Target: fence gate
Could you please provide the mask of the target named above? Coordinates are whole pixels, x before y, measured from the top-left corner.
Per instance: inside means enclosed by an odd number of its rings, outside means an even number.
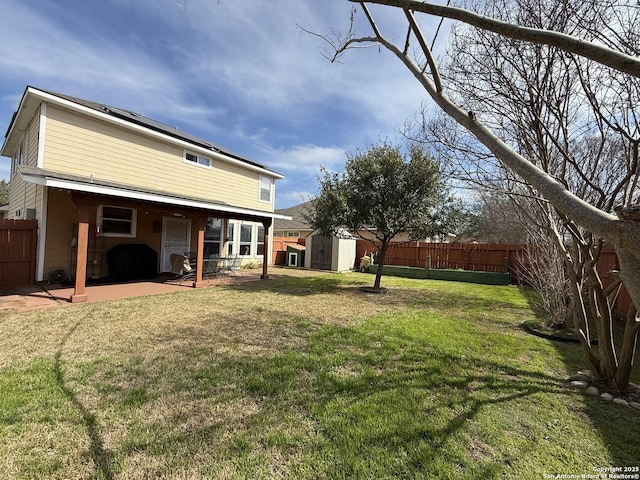
[[[37,228],[38,224],[37,220],[0,220],[0,287],[10,287],[35,284]]]
[[[333,237],[324,235],[317,234],[312,237],[311,266],[312,269],[327,270],[331,270],[332,251]]]

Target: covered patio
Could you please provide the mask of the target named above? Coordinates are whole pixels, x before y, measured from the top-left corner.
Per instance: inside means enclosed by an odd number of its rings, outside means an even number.
[[[230,222],[250,222],[262,226],[257,231],[260,237],[257,241],[262,247],[261,257],[262,267],[259,278],[269,279],[270,242],[269,231],[274,218],[289,218],[269,211],[246,208],[194,198],[171,195],[161,191],[133,188],[127,185],[110,182],[98,182],[91,178],[61,174],[37,168],[30,168],[22,171],[23,178],[28,182],[45,186],[49,202],[47,216],[50,222],[46,229],[39,253],[41,262],[50,257],[50,252],[56,252],[59,258],[65,258],[63,245],[67,245],[67,258],[71,258],[69,275],[75,283],[71,292],[59,291],[56,296],[69,294],[68,298],[72,303],[89,301],[89,296],[98,294],[87,283],[98,265],[107,263],[104,258],[107,250],[118,244],[130,245],[137,244],[150,247],[158,257],[151,262],[155,269],[152,275],[145,277],[130,277],[131,280],[147,279],[158,274],[169,271],[166,260],[173,251],[189,252],[195,261],[193,274],[188,282],[182,282],[178,288],[207,286],[213,281],[203,275],[205,263],[210,254],[205,255],[205,231],[211,218],[218,219],[222,223],[218,248],[223,257],[227,254],[225,228]],[[130,235],[109,235],[105,230],[107,219],[100,216],[106,205],[111,210],[135,212],[130,218],[109,218],[110,226],[120,228],[128,222],[134,226]],[[104,238],[102,252],[96,253],[96,238]],[[45,279],[44,272],[51,268],[40,263],[41,279]],[[176,247],[172,241],[173,237],[180,237],[184,243]],[[64,230],[73,232],[70,241],[64,238]],[[184,225],[182,232],[174,232],[180,224]],[[136,257],[131,257],[132,263],[136,261]],[[55,223],[56,231],[51,228]]]

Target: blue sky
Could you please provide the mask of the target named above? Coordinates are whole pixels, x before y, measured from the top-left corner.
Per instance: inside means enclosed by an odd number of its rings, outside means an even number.
[[[302,32],[296,25],[318,32],[345,31],[353,4],[343,0],[99,0],[1,0],[0,13],[3,23],[0,33],[0,126],[3,136],[27,84],[139,112],[223,146],[285,175],[276,185],[276,209],[297,204],[316,192],[320,164],[334,171],[341,171],[347,155],[382,139],[397,140],[396,129],[416,113],[426,95],[413,77],[393,55],[377,47],[350,51],[341,63],[332,64],[319,53],[324,46],[320,39]],[[379,24],[389,36],[402,39],[405,26],[397,11],[373,7]],[[9,180],[9,158],[0,157],[0,177]],[[371,34],[358,11],[359,34]]]

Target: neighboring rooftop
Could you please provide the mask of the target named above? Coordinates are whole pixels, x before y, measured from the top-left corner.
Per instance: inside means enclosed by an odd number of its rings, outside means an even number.
[[[291,216],[293,220],[284,220],[276,219],[274,222],[274,230],[311,230],[312,228],[304,217],[306,215],[311,206],[311,201],[308,201],[301,204],[287,208],[274,210],[276,213]]]

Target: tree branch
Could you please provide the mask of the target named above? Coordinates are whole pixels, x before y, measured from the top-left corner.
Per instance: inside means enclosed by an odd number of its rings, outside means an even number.
[[[369,0],[365,2],[395,7],[447,18],[458,20],[473,26],[497,33],[510,38],[557,47],[569,52],[574,53],[633,76],[640,77],[640,59],[609,48],[605,47],[561,33],[552,31],[519,26],[477,14],[468,10],[455,7],[439,5],[428,2],[413,0]],[[348,0],[352,2],[365,3],[357,0]]]
[[[404,12],[410,25],[410,27],[417,39],[426,58],[438,93],[442,93],[443,89],[442,84],[438,69],[432,54],[413,15],[410,11],[405,9]]]
[[[434,83],[422,74],[420,67],[404,54],[391,42],[381,36],[378,41],[401,60],[420,82],[427,92],[441,109],[469,131],[499,159],[519,175],[524,178],[558,209],[571,218],[580,219],[580,224],[585,228],[604,238],[608,238],[615,243],[622,244],[635,254],[640,255],[640,243],[624,242],[623,232],[619,230],[616,217],[598,209],[571,193],[565,186],[512,149],[472,115],[455,104],[443,92],[438,92]]]

